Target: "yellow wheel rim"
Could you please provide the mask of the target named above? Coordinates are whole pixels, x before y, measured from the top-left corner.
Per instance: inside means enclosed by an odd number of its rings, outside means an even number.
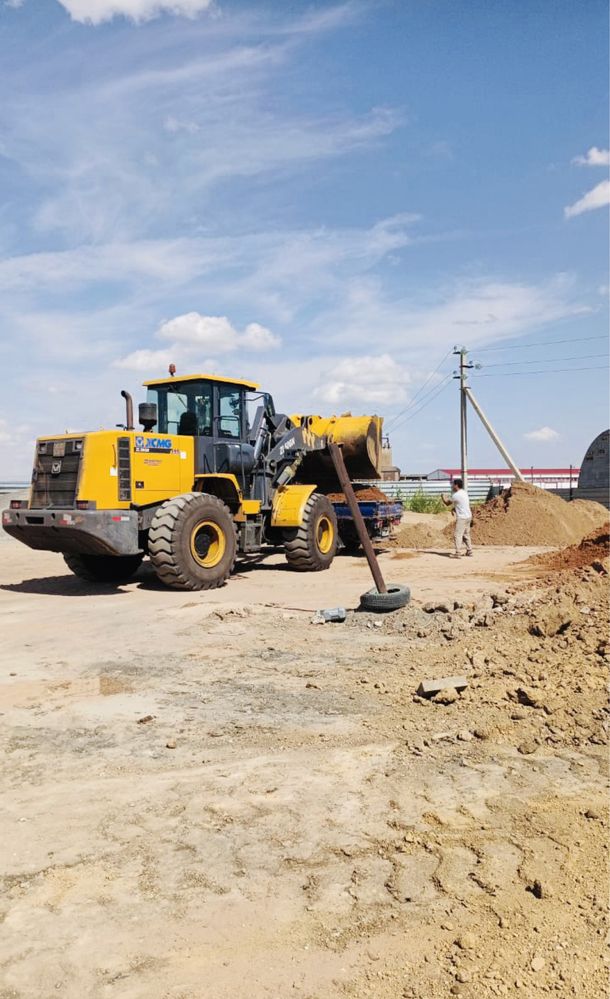
[[[316,535],[318,548],[321,554],[328,554],[332,547],[334,539],[334,529],[331,520],[325,516],[321,516],[318,522]]]
[[[203,568],[210,569],[218,565],[223,558],[226,548],[226,539],[223,530],[215,523],[211,521],[201,521],[192,529],[190,540],[190,548],[193,559]]]

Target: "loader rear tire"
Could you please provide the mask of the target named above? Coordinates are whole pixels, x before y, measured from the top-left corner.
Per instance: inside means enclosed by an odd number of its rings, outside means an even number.
[[[320,493],[314,492],[306,503],[300,527],[284,531],[284,544],[287,561],[292,569],[299,571],[321,571],[329,568],[336,553],[338,540],[337,520],[334,509],[327,497]]]
[[[134,576],[140,566],[144,555],[117,556],[65,553],[63,557],[69,569],[78,577],[89,582],[108,583],[120,584],[128,581]]]
[[[200,590],[216,588],[223,585],[232,572],[236,555],[236,533],[231,511],[219,498],[205,493],[192,492],[175,497],[162,505],[153,517],[148,536],[148,553],[158,578],[167,586],[180,590]]]

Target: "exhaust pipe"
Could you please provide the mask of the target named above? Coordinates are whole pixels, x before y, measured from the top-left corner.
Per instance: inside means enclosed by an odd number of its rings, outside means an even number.
[[[125,390],[121,390],[121,395],[126,401],[126,423],[125,430],[134,430],[133,402],[131,394]]]

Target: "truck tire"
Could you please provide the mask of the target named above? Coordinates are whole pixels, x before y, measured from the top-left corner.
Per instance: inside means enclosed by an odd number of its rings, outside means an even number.
[[[410,600],[411,593],[409,587],[398,584],[387,584],[387,593],[379,593],[377,589],[373,588],[362,595],[360,599],[360,607],[362,610],[376,613],[382,613],[399,609],[407,605]]]
[[[327,497],[320,493],[314,492],[306,502],[300,527],[283,531],[285,552],[287,560],[291,568],[298,571],[321,571],[329,568],[336,553],[338,538],[337,520],[334,509]]]
[[[169,587],[180,590],[199,590],[216,588],[223,585],[232,572],[236,555],[236,534],[232,515],[228,507],[218,498],[210,494],[191,492],[176,497],[160,506],[151,523],[148,538],[148,553],[158,578]]]
[[[65,553],[63,557],[69,569],[78,577],[89,582],[108,583],[125,583],[134,576],[140,566],[143,559],[143,554],[124,556],[97,555]]]
[[[348,522],[346,525],[343,521],[339,531],[339,532],[344,551],[351,554],[358,552],[361,547],[361,544],[359,536],[353,523]]]

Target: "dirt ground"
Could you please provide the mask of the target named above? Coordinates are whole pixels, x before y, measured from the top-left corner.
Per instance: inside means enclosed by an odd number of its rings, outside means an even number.
[[[288,571],[280,554],[242,565],[228,586],[212,593],[187,594],[163,590],[145,566],[133,583],[116,588],[92,587],[72,578],[59,555],[32,552],[3,535],[0,541],[0,699],[3,776],[0,828],[4,889],[0,903],[0,998],[131,999],[431,999],[444,996],[607,996],[603,958],[607,904],[606,727],[607,579],[593,568],[552,576],[526,559],[541,549],[484,548],[471,559],[451,560],[446,554],[385,550],[380,560],[387,579],[412,586],[412,605],[384,618],[351,612],[344,624],[313,625],[312,610],[340,605],[353,609],[370,582],[363,558],[339,556],[327,573],[300,575]],[[466,691],[432,701],[416,696],[420,680],[454,674],[468,678]]]

